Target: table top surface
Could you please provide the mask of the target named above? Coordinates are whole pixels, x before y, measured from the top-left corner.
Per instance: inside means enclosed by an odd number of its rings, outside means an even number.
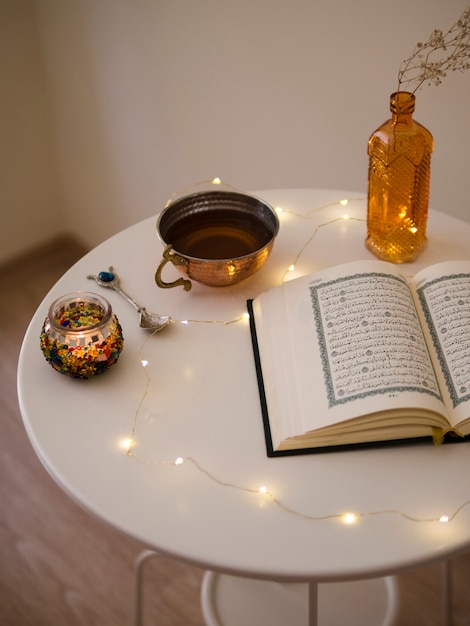
[[[470,449],[467,443],[435,447],[430,443],[277,458],[267,458],[248,321],[240,319],[246,311],[246,300],[281,282],[288,267],[295,262],[292,278],[345,261],[374,258],[364,247],[366,206],[365,195],[333,190],[273,189],[254,193],[282,210],[279,234],[267,264],[253,277],[233,287],[215,288],[194,283],[191,291],[158,288],[153,279],[163,248],[156,234],[156,217],[149,218],[117,234],[86,255],[57,282],[37,310],[25,335],[18,366],[18,395],[25,427],[37,455],[57,483],[86,509],[152,549],[207,569],[274,580],[339,580],[377,576],[460,553],[470,547]],[[86,381],[59,375],[46,362],[39,348],[39,333],[51,302],[60,295],[81,290],[98,292],[108,298],[123,327],[124,349],[118,363],[104,374]],[[468,258],[469,224],[431,210],[428,225],[428,246],[416,263],[402,266],[405,275],[438,261]],[[154,336],[139,328],[137,311],[118,294],[86,278],[112,266],[120,277],[123,289],[150,311],[169,314],[175,322]],[[168,265],[163,272],[167,280],[180,276],[176,269]],[[342,515],[348,511],[357,514],[356,523],[346,524]],[[448,524],[437,521],[441,515],[450,516]]]

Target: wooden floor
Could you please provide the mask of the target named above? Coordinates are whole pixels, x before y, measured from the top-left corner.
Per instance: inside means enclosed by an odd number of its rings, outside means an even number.
[[[73,241],[62,240],[0,269],[0,347],[1,351],[0,410],[0,626],[131,626],[133,622],[133,561],[144,547],[115,531],[83,510],[59,489],[40,464],[25,434],[18,407],[16,391],[16,365],[22,338],[33,313],[51,286],[86,251]],[[145,577],[144,625],[200,626],[204,625],[199,602],[199,589],[203,573],[195,568],[166,559],[149,561]],[[441,624],[440,583],[440,566],[432,565],[398,576],[402,598],[398,626],[437,626]],[[454,626],[470,626],[470,555],[456,558],[453,562]],[[350,625],[362,625],[360,616],[351,616]],[[239,626],[258,626],[254,623]]]

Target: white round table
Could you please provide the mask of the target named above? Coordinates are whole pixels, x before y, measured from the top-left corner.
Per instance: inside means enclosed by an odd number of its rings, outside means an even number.
[[[435,447],[431,444],[355,450],[280,458],[267,458],[248,321],[240,319],[246,311],[246,300],[279,283],[289,266],[296,261],[292,277],[345,261],[373,258],[364,246],[366,202],[362,194],[331,190],[283,189],[255,192],[275,207],[282,207],[280,232],[266,265],[251,279],[230,288],[213,288],[194,283],[191,291],[157,288],[153,278],[163,250],[156,234],[156,216],[118,233],[85,256],[59,280],[36,311],[24,339],[18,366],[18,394],[25,427],[37,455],[56,482],[87,510],[156,551],[217,573],[205,580],[206,591],[219,591],[225,598],[230,580],[253,579],[261,594],[260,580],[276,586],[280,583],[356,581],[389,575],[417,565],[448,558],[469,549],[470,541],[470,487],[465,478],[470,471],[470,450],[467,444]],[[109,299],[123,327],[124,349],[117,366],[91,380],[75,380],[59,374],[48,365],[39,349],[39,334],[50,303],[58,296],[77,290],[97,291]],[[427,248],[415,264],[402,266],[407,275],[437,261],[468,258],[470,224],[430,211]],[[86,278],[114,266],[124,289],[149,310],[169,314],[175,322],[154,337],[138,327],[138,313],[120,296]],[[208,594],[204,609],[207,622],[222,620],[223,609]],[[316,598],[313,585],[310,589],[310,624],[316,621]],[[346,524],[339,515],[349,511],[360,515],[358,523]],[[179,275],[176,269],[166,266],[168,280]],[[447,524],[431,521],[443,515],[453,518]],[[384,595],[394,596],[386,582]],[[380,619],[391,620],[388,608]],[[274,498],[258,490],[264,485]]]

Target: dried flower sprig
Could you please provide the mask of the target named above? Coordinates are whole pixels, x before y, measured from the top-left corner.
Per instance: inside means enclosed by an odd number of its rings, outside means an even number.
[[[398,91],[402,91],[404,87],[411,91],[410,86],[414,85],[413,94],[425,83],[439,85],[449,71],[462,71],[470,69],[470,7],[467,7],[459,19],[445,34],[440,30],[434,30],[425,43],[417,43],[411,56],[402,62],[398,75]],[[440,51],[441,56],[437,57]]]

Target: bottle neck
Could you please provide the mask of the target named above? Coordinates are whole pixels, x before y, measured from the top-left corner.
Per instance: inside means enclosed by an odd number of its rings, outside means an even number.
[[[414,94],[407,92],[395,92],[390,97],[390,109],[392,113],[392,125],[395,126],[401,125],[410,126],[412,122],[412,115],[414,111],[416,99]]]

